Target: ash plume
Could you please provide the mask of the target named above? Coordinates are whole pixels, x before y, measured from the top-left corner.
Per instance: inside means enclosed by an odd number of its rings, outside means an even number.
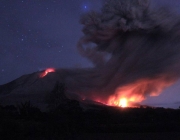
[[[162,90],[164,88],[174,83],[180,76],[179,69],[180,71],[180,17],[175,14],[169,9],[165,8],[155,9],[150,9],[150,0],[106,0],[102,8],[101,12],[92,11],[83,15],[80,20],[81,24],[83,24],[83,30],[84,36],[79,41],[77,46],[81,55],[89,59],[94,64],[94,68],[74,70],[69,70],[69,73],[65,81],[69,86],[69,90],[75,91],[83,97],[93,99],[95,98],[107,101],[108,97],[114,95],[115,97],[125,93],[122,91],[126,90],[126,96],[138,95],[141,99],[145,99],[148,95],[158,95]]]

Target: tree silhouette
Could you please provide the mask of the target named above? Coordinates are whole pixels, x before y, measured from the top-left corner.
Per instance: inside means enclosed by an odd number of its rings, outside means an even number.
[[[19,114],[24,117],[30,117],[35,116],[41,113],[40,109],[36,107],[32,106],[33,105],[29,102],[31,101],[26,101],[28,102],[23,102],[25,103],[21,102],[21,104],[18,104],[17,107]]]
[[[66,92],[65,88],[65,84],[63,83],[56,82],[56,83],[51,93],[47,95],[47,97],[46,102],[48,103],[48,107],[50,110],[54,110],[57,109],[60,104],[64,104],[69,101],[65,95],[65,90]]]

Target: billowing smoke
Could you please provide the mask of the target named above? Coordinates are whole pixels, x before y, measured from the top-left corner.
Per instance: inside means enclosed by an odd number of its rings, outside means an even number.
[[[101,12],[89,12],[82,16],[80,21],[83,25],[83,30],[84,36],[79,41],[77,46],[82,56],[86,57],[94,64],[94,68],[71,70],[68,72],[68,76],[65,80],[69,90],[78,93],[82,98],[91,99],[95,99],[102,102],[111,104],[111,99],[113,102],[119,98],[126,97],[130,101],[141,101],[150,95],[158,95],[162,90],[164,88],[174,83],[180,76],[180,18],[169,10],[165,8],[156,9],[149,9],[150,1],[146,0],[106,0],[102,8]]]

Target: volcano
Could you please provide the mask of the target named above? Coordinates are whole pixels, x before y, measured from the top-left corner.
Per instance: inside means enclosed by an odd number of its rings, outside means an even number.
[[[15,105],[15,106],[21,103],[30,102],[32,105],[37,107],[43,110],[47,110],[48,102],[47,104],[47,99],[52,92],[57,89],[58,83],[63,84],[65,84],[65,80],[66,78],[72,70],[63,69],[55,70],[51,70],[47,69],[47,70],[35,72],[30,74],[24,75],[6,84],[2,85],[0,85],[0,104],[5,106],[6,105]],[[82,103],[80,104],[85,108],[89,105],[97,105],[104,106],[104,104],[96,102],[92,100],[85,100],[81,99],[78,95],[67,88],[65,94],[63,95],[58,95],[61,96],[62,100],[60,100],[59,104],[63,104],[64,102],[68,102],[71,100],[75,100]],[[73,86],[69,84],[70,85],[65,87],[71,87]]]
[[[99,108],[100,106],[104,106],[108,105],[103,103],[99,100],[97,100],[85,99],[84,97],[77,93],[77,90],[74,90],[74,83],[70,82],[67,80],[69,76],[73,76],[73,70],[77,75],[77,71],[82,71],[82,69],[76,69],[72,70],[64,69],[51,70],[47,69],[47,70],[35,72],[30,74],[24,75],[6,84],[2,85],[0,85],[0,104],[5,106],[6,105],[15,105],[15,106],[21,103],[29,102],[34,106],[39,108],[42,110],[47,110],[47,106],[49,105],[47,101],[47,97],[48,99],[51,95],[55,96],[52,98],[61,98],[58,102],[57,104],[66,104],[72,100],[74,100],[80,103],[82,108],[86,109],[95,108]],[[66,91],[63,95],[53,95],[54,89],[56,93],[57,89],[60,84],[63,84]],[[131,105],[135,107],[140,106],[140,104],[135,103],[131,103]],[[121,107],[126,107],[127,102],[123,99],[122,102],[125,102],[125,106],[122,105]],[[89,71],[89,69],[84,69],[84,71]],[[78,89],[78,87],[75,88]]]
[[[8,105],[12,104],[15,105],[22,102],[30,101],[32,104],[41,108],[45,108],[45,96],[52,91],[56,82],[63,82],[63,70],[58,71],[60,72],[52,72],[43,77],[42,76],[45,72],[46,71],[41,71],[35,72],[31,74],[24,75],[6,84],[0,86],[0,103],[3,105]]]
[[[54,96],[53,98],[59,98],[60,96],[60,99],[57,104],[64,105],[69,105],[69,102],[74,101],[78,102],[83,109],[102,109],[100,108],[105,107],[109,108],[113,107],[117,108],[117,106],[122,108],[125,107],[145,108],[151,106],[144,105],[140,105],[142,104],[134,102],[128,103],[132,105],[131,106],[127,106],[127,100],[124,98],[118,102],[121,104],[122,102],[122,105],[112,105],[107,104],[102,100],[94,98],[86,98],[82,95],[77,93],[79,92],[82,87],[76,87],[75,83],[70,80],[69,79],[73,77],[74,79],[74,75],[77,76],[77,73],[81,73],[81,75],[83,70],[86,73],[92,71],[92,69],[57,69],[52,70],[46,69],[47,70],[35,72],[30,74],[24,75],[10,82],[3,85],[0,85],[0,105],[6,106],[11,105],[17,106],[18,105],[22,103],[26,103],[28,102],[44,111],[47,111],[49,104],[47,100],[47,98]],[[59,90],[59,85],[63,85],[66,91],[62,94],[56,93],[60,95],[52,95]],[[55,102],[56,99],[52,101]],[[85,92],[84,95],[86,95]]]
[[[105,104],[105,105],[125,107],[140,103],[149,96],[158,96],[163,90],[176,82],[180,77],[180,43],[179,39],[180,35],[180,20],[179,15],[177,15],[168,9],[164,7],[152,10],[150,7],[150,0],[125,0],[107,0],[104,4],[100,12],[92,11],[81,16],[80,22],[83,26],[83,36],[78,40],[77,47],[81,55],[91,61],[94,66],[90,68],[74,69],[59,69],[55,70],[51,68],[44,71],[38,72],[28,75],[23,76],[7,84],[0,86],[0,100],[1,104],[14,103],[29,100],[34,104],[40,106],[45,104],[44,102],[45,96],[51,92],[56,83],[63,83],[67,87],[65,96],[71,100],[92,101]]]

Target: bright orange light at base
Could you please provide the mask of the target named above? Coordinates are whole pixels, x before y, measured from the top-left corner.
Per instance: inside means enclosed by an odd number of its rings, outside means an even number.
[[[122,98],[118,100],[114,100],[112,97],[112,99],[109,103],[108,105],[116,106],[123,107],[128,107],[128,100],[126,98]]]
[[[107,104],[108,105],[113,106],[124,107],[122,108],[127,107],[137,107],[137,103],[138,104],[143,100],[145,99],[143,96],[135,94],[136,95],[133,95],[129,96],[127,92],[124,92],[124,94],[122,93],[120,94],[124,96],[116,96],[114,95],[113,97],[113,95],[109,97]]]
[[[127,99],[125,98],[121,99],[120,98],[119,106],[123,107],[127,107]]]
[[[128,107],[135,107],[139,106],[142,101],[145,100],[148,95],[151,96],[157,96],[161,93],[163,89],[173,84],[175,80],[173,78],[170,80],[169,76],[165,76],[158,77],[154,79],[142,79],[128,85],[127,85],[117,88],[114,94],[110,96],[109,97],[106,104],[111,106]]]
[[[53,68],[49,68],[47,69],[42,73],[40,75],[41,78],[45,77],[48,73],[53,72],[55,72],[55,69]]]

